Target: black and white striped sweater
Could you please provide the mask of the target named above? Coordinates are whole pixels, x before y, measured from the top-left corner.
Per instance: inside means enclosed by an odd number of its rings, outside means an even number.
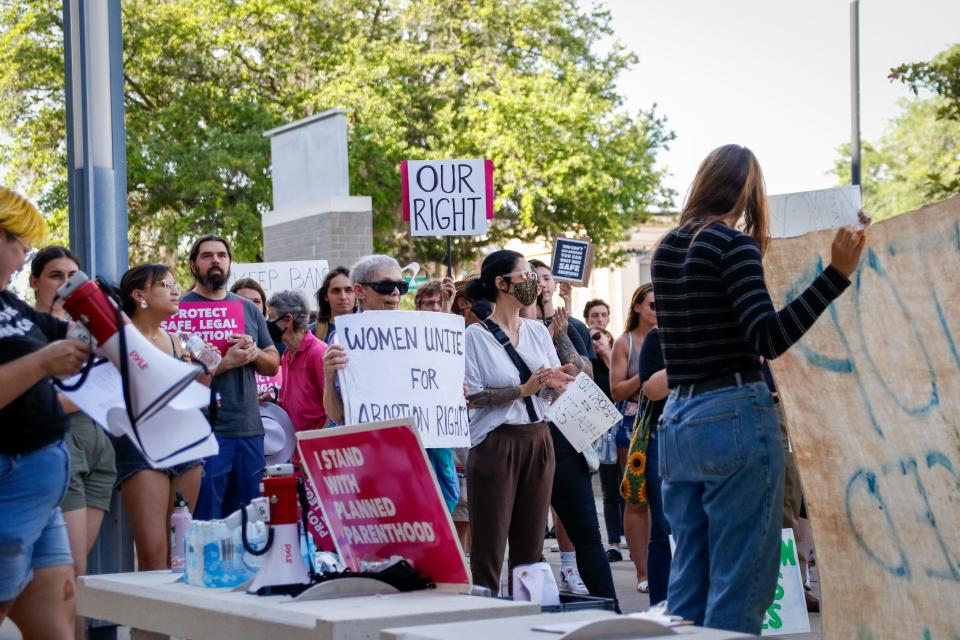
[[[774,308],[765,284],[759,245],[753,238],[720,222],[701,227],[693,223],[671,230],[661,241],[653,256],[651,267],[658,321],[669,386],[700,382],[729,373],[759,369],[761,357],[774,359],[799,340],[828,306],[851,282],[830,265],[799,296],[778,312]]]

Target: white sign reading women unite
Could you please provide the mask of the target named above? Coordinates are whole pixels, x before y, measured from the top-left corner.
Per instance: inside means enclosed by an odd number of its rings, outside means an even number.
[[[465,327],[463,318],[454,314],[407,311],[369,311],[338,317],[335,342],[343,346],[349,358],[346,368],[338,373],[344,407],[345,423],[351,425],[414,416],[424,448],[470,447],[469,422],[463,386],[465,371]]]

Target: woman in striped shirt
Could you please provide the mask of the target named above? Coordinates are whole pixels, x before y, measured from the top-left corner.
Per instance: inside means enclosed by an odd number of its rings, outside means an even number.
[[[865,241],[864,229],[840,228],[833,240],[830,263],[798,298],[776,312],[764,283],[762,257],[768,241],[769,220],[762,173],[754,154],[744,147],[729,145],[713,150],[702,163],[692,185],[677,227],[666,234],[656,249],[651,265],[660,334],[670,393],[657,431],[664,509],[677,544],[667,596],[671,612],[705,626],[759,634],[765,610],[772,603],[778,575],[784,468],[776,412],[760,369],[760,358],[774,359],[802,337],[828,305],[844,291],[858,263]],[[870,219],[861,211],[862,223]]]

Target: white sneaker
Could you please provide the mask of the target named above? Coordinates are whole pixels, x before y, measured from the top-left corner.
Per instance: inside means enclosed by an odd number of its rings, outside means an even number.
[[[582,580],[577,568],[569,566],[567,567],[562,567],[560,571],[560,576],[559,591],[567,593],[572,593],[578,595],[590,595],[589,591]]]
[[[558,552],[560,551],[560,547],[558,543],[553,543],[550,547],[550,551],[553,552]]]

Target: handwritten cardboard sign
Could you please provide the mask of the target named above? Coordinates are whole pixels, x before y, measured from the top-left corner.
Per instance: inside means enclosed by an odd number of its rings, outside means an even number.
[[[546,413],[547,418],[555,424],[579,454],[612,427],[624,418],[606,395],[586,373],[581,372],[567,387],[565,391],[548,409]]]
[[[552,274],[555,280],[582,286],[588,283],[593,264],[594,254],[594,247],[590,241],[577,239],[558,237],[554,243],[552,258]]]
[[[339,374],[346,424],[359,424],[413,415],[425,447],[469,447],[469,421],[463,389],[465,363],[464,348],[464,319],[454,314],[406,311],[369,311],[338,317],[335,341],[346,349],[349,362]]]
[[[847,225],[863,226],[859,223],[858,213],[861,207],[861,193],[859,185],[836,188],[768,196],[768,206],[771,220],[770,229],[772,237],[791,237],[800,236],[812,231],[827,229],[834,229]]]
[[[821,621],[823,638],[952,638],[960,635],[960,539],[958,419],[960,412],[960,223],[960,195],[871,225],[853,282],[793,348],[771,362],[804,487],[817,550],[823,606]],[[826,230],[795,238],[773,240],[764,256],[765,280],[777,308],[794,299],[829,262],[833,231]],[[827,424],[843,428],[825,430]]]
[[[809,616],[807,610],[795,541],[792,528],[784,528],[782,532],[779,575],[774,601],[767,610],[762,628],[761,635],[785,635],[810,632]]]
[[[228,286],[241,279],[249,278],[258,282],[264,290],[267,297],[266,303],[272,294],[284,290],[296,290],[301,292],[313,310],[318,309],[315,294],[322,284],[323,280],[329,271],[328,261],[324,260],[301,261],[268,262],[258,263],[236,263],[232,265]]]
[[[245,334],[244,309],[243,302],[236,300],[224,300],[222,301],[212,301],[180,302],[178,313],[160,324],[165,331],[176,333],[185,332],[197,334],[206,342],[213,344],[224,355],[228,347],[227,340],[233,334]]]
[[[307,475],[341,559],[353,571],[362,570],[362,563],[387,560],[396,555],[408,559],[421,574],[437,583],[438,588],[465,593],[470,591],[470,576],[454,527],[412,420],[408,418],[390,421],[297,433],[298,449]]]
[[[488,220],[493,219],[493,161],[480,159],[464,159],[460,160],[408,160],[401,163],[403,219],[411,223],[411,235],[416,236],[431,236],[484,235],[488,229]]]

